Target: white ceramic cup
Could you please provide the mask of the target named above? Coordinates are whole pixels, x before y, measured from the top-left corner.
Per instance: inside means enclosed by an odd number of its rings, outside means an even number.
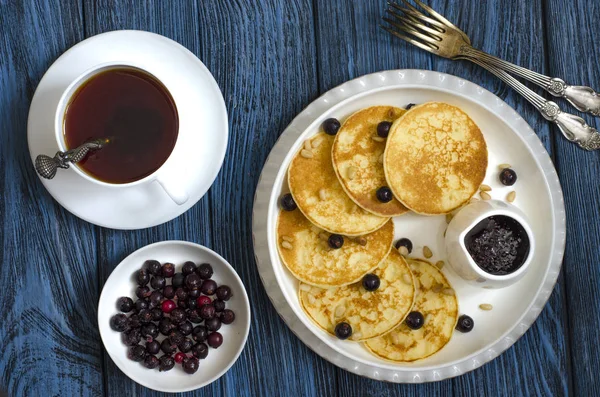
[[[446,230],[445,243],[448,263],[462,278],[472,284],[486,288],[501,288],[511,285],[523,277],[527,271],[532,260],[535,249],[535,243],[534,236],[524,213],[512,204],[497,200],[480,200],[466,206],[455,215]],[[465,237],[472,228],[484,219],[496,215],[504,215],[512,218],[522,225],[529,240],[530,249],[522,265],[515,271],[506,275],[494,275],[486,272],[477,265],[469,253],[465,245]]]
[[[75,163],[71,168],[79,175],[89,181],[107,188],[116,189],[125,189],[133,186],[157,182],[177,205],[183,205],[188,199],[188,195],[184,188],[178,183],[177,173],[182,171],[178,169],[176,158],[177,158],[177,153],[181,152],[180,136],[183,130],[179,129],[176,142],[171,153],[165,162],[153,173],[141,179],[131,182],[118,184],[105,182],[97,179],[85,172]],[[111,62],[94,66],[94,67],[85,71],[70,84],[63,93],[59,101],[55,117],[55,135],[60,152],[67,150],[64,134],[64,125],[65,111],[71,100],[73,94],[86,82],[95,75],[104,71],[116,68],[128,68],[137,69],[153,77],[162,84],[172,97],[175,104],[176,110],[178,101],[172,94],[160,78],[141,67],[128,63]]]

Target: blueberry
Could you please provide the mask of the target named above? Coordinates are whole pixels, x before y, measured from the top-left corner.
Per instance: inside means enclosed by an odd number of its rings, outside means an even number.
[[[162,269],[161,269],[163,277],[169,278],[173,277],[175,273],[175,265],[172,263],[167,262],[162,265]]]
[[[149,309],[149,302],[145,299],[140,299],[135,302],[136,309],[139,313],[139,311]]]
[[[213,332],[208,335],[207,341],[209,346],[216,349],[217,348],[221,346],[223,342],[223,339],[222,335],[218,332]]]
[[[328,243],[330,247],[334,249],[338,249],[342,247],[344,243],[344,239],[343,236],[336,234],[331,234],[328,239]]]
[[[160,362],[158,358],[154,355],[150,354],[146,356],[146,358],[144,360],[144,366],[149,369],[153,369],[159,366]]]
[[[401,238],[395,243],[395,247],[396,249],[400,249],[400,247],[405,247],[408,251],[409,255],[412,251],[413,247],[413,245],[410,239],[406,238]]]
[[[150,342],[147,342],[146,345],[146,352],[150,354],[155,354],[159,353],[160,349],[160,342],[154,340]]]
[[[155,275],[161,275],[162,266],[159,261],[153,260],[148,260],[146,261],[145,261],[144,265],[150,274]]]
[[[150,277],[147,269],[143,268],[137,272],[137,282],[139,286],[146,286],[150,280]]]
[[[187,288],[184,288],[180,287],[176,289],[175,294],[178,299],[178,300],[183,301],[188,299],[188,292]]]
[[[411,109],[411,108],[415,106],[415,104],[413,103],[408,103],[410,104],[406,105],[405,110],[407,110],[407,111]]]
[[[164,355],[160,357],[159,362],[160,362],[159,367],[159,371],[163,372],[164,371],[168,371],[172,369],[174,367],[175,363],[174,358],[169,355]]]
[[[500,171],[499,178],[501,183],[506,186],[510,186],[514,185],[517,180],[517,175],[515,171],[510,168],[505,168]]]
[[[201,294],[201,290],[199,288],[197,289],[193,289],[188,292],[188,297],[194,299],[199,298]]]
[[[128,358],[134,361],[138,362],[143,361],[146,355],[146,352],[144,347],[140,345],[137,345],[130,348],[128,352]]]
[[[184,353],[185,353],[189,352],[192,348],[194,344],[194,343],[191,339],[187,338],[184,338],[182,342],[179,344],[178,345],[179,350]]]
[[[140,328],[142,336],[150,337],[153,339],[157,338],[159,334],[159,330],[157,326],[153,323],[147,323],[149,324],[145,324]]]
[[[120,332],[124,332],[130,329],[128,318],[125,314],[115,314],[110,320],[110,325],[113,330]]]
[[[134,346],[138,344],[141,340],[141,333],[139,328],[135,328],[122,334],[123,343],[128,346]]]
[[[166,336],[170,334],[172,330],[176,328],[176,327],[169,318],[163,318],[159,323],[159,329],[160,333]]]
[[[199,309],[200,317],[201,317],[206,320],[211,319],[215,317],[215,309],[213,305],[211,304],[206,304],[208,305],[204,305]]]
[[[158,275],[151,278],[150,284],[153,289],[161,289],[165,287],[166,285],[166,279],[162,276]]]
[[[235,315],[233,311],[228,309],[224,309],[220,318],[222,323],[228,325],[232,323],[235,319]]]
[[[186,320],[187,316],[184,310],[180,308],[175,308],[177,309],[172,310],[170,314],[171,321],[176,324],[180,324]]]
[[[380,285],[380,280],[378,276],[372,273],[368,273],[370,274],[365,275],[362,280],[362,285],[366,291],[374,291],[378,289]]]
[[[185,277],[182,273],[177,273],[173,276],[172,281],[172,287],[176,289],[183,286],[184,285]]]
[[[192,354],[196,357],[200,359],[205,359],[208,355],[208,346],[204,343],[196,343],[192,348]]]
[[[185,276],[187,276],[191,274],[196,270],[196,266],[194,262],[188,261],[184,263],[182,267],[182,271]]]
[[[171,338],[167,338],[162,341],[161,346],[161,350],[166,354],[170,354],[176,351],[177,347],[178,346],[169,339]]]
[[[210,279],[203,281],[201,288],[201,292],[205,295],[209,296],[214,294],[217,288],[217,283],[213,280]]]
[[[149,297],[151,295],[151,291],[149,287],[145,286],[138,286],[135,293],[137,297],[141,299]]]
[[[149,298],[150,306],[151,308],[159,307],[164,300],[164,296],[160,290],[156,290],[151,293],[151,294]]]
[[[339,121],[337,119],[333,118],[328,118],[330,119],[327,119],[323,122],[322,127],[326,134],[331,135],[336,135],[341,125]]]
[[[169,336],[170,341],[175,344],[178,345],[184,341],[185,337],[178,329],[175,330],[173,330]]]
[[[193,310],[199,307],[198,306],[197,299],[196,299],[192,297],[188,299],[186,305],[187,305],[187,309],[192,310]]]
[[[186,336],[190,335],[193,329],[193,326],[191,322],[187,321],[179,325],[178,330],[185,336]]]
[[[206,320],[205,323],[206,326],[209,331],[218,331],[221,327],[221,321],[219,318],[215,317]]]
[[[205,342],[208,336],[208,331],[206,327],[201,325],[194,327],[192,331],[192,336],[193,340],[199,343]]]
[[[194,309],[189,311],[188,318],[192,323],[201,323],[203,320],[201,316],[200,317],[199,309]]]
[[[134,308],[134,303],[132,299],[128,297],[122,297],[117,300],[117,307],[119,311],[126,313],[131,312]]]
[[[152,319],[152,321],[160,321],[163,317],[163,313],[162,309],[157,307],[158,308],[155,308],[151,309]]]
[[[461,315],[458,319],[457,326],[456,324],[456,329],[460,332],[465,333],[469,332],[473,329],[474,325],[474,321],[473,320],[470,316],[466,315]]]
[[[385,138],[388,136],[392,122],[386,121],[381,121],[377,126],[377,133],[379,137]]]
[[[339,339],[344,340],[349,338],[352,334],[352,328],[349,323],[344,322],[340,322],[342,323],[338,323],[335,327],[335,334]]]
[[[424,317],[422,313],[415,311],[411,311],[408,315],[405,320],[405,324],[410,328],[414,330],[420,329],[424,324]]]
[[[185,283],[188,289],[190,290],[194,290],[199,289],[202,283],[202,280],[199,275],[193,272],[189,274],[188,274],[185,279]]]
[[[292,211],[296,209],[297,205],[291,193],[287,193],[282,196],[280,201],[282,209],[286,211]]]
[[[204,280],[209,279],[211,278],[213,274],[213,270],[211,265],[207,263],[203,263],[197,268],[196,272],[200,277],[200,278]]]
[[[148,309],[142,309],[144,310],[140,310],[138,314],[139,319],[142,324],[146,324],[151,322],[153,317],[151,311]]]
[[[141,321],[139,320],[139,316],[136,314],[132,314],[134,315],[129,316],[128,320],[129,328],[131,328],[132,329],[141,327]]]
[[[167,285],[169,286],[164,287],[162,291],[164,297],[168,299],[170,299],[174,298],[175,294],[175,288],[171,285]]]
[[[199,367],[199,362],[198,358],[194,357],[188,357],[188,358],[184,360],[182,366],[184,371],[188,374],[193,374],[197,372]]]
[[[218,300],[217,300],[213,302],[213,306],[215,307],[215,311],[217,312],[221,312],[224,310],[225,310],[226,305],[225,302]]]
[[[386,186],[385,186],[378,188],[376,191],[376,197],[380,202],[385,203],[392,201],[393,197],[393,196],[392,192],[390,188]]]
[[[231,298],[232,294],[231,288],[229,286],[225,285],[220,285],[216,290],[216,295],[217,299],[223,301],[227,301]]]

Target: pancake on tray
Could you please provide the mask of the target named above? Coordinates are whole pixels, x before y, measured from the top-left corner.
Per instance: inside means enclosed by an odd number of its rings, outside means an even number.
[[[423,260],[407,259],[415,279],[417,289],[415,303],[412,311],[418,311],[422,313],[425,319],[423,327],[414,331],[404,323],[382,337],[369,340],[365,342],[366,347],[377,356],[388,360],[400,362],[409,362],[425,358],[441,350],[448,342],[452,335],[458,319],[458,302],[454,291],[442,273],[433,265]]]
[[[345,192],[337,178],[332,164],[331,153],[334,137],[323,133],[319,133],[306,141],[291,163],[288,172],[288,181],[291,193],[298,207],[302,212],[312,223],[328,232],[350,236],[359,236],[375,231],[386,223],[390,217],[381,217],[367,212],[356,205]]]
[[[391,250],[394,234],[394,226],[391,220],[374,232],[357,238],[344,237],[344,242],[341,248],[337,249],[330,248],[327,241],[330,233],[316,227],[297,209],[293,211],[280,210],[277,228],[277,239],[279,252],[284,264],[297,279],[311,285],[325,287],[341,286],[356,282],[379,265]]]
[[[392,122],[405,113],[404,109],[391,106],[375,106],[358,111],[349,117],[342,125],[335,138],[332,153],[333,165],[341,185],[353,201],[361,207],[373,214],[387,217],[402,215],[408,210],[395,198],[385,204],[376,198],[376,190],[387,185],[383,165],[383,155],[386,143],[385,138],[378,136],[377,131],[378,124],[384,121]]]
[[[362,341],[383,335],[393,329],[401,323],[412,308],[415,297],[415,291],[412,274],[404,258],[396,250],[392,250],[387,257],[373,273],[379,277],[381,284],[377,290],[370,292],[365,290],[360,281],[351,285],[336,288],[322,289],[301,283],[299,291],[301,305],[307,314],[323,329],[333,335],[336,324],[346,322],[350,324],[353,332],[349,339],[355,341]]]
[[[448,104],[437,102],[430,102],[414,107],[393,123],[388,136],[384,157],[384,168],[387,182],[393,193],[406,207],[418,213],[432,215],[447,213],[467,203],[479,188],[485,176],[488,160],[487,146],[483,136],[477,125],[459,108]]]

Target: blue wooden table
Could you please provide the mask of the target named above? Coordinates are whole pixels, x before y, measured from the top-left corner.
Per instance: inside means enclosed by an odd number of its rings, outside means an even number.
[[[237,269],[249,292],[253,314],[249,341],[239,360],[227,374],[208,387],[186,395],[224,396],[319,395],[328,396],[403,395],[494,396],[499,395],[600,396],[600,152],[586,153],[564,139],[530,105],[494,77],[472,64],[441,59],[394,39],[376,26],[385,8],[385,0],[181,0],[0,0],[0,383],[0,396],[159,395],[129,380],[106,355],[100,340],[96,319],[99,293],[112,270],[127,254],[149,243],[169,239],[182,239],[204,244],[222,254]],[[494,92],[517,110],[536,131],[554,161],[564,190],[568,224],[567,244],[562,273],[550,299],[534,326],[512,347],[493,362],[458,378],[424,385],[396,385],[365,379],[336,368],[308,349],[289,331],[270,303],[261,284],[254,262],[251,233],[251,215],[255,185],[269,150],[292,118],[316,97],[346,80],[368,73],[395,68],[422,68],[450,73],[472,81]],[[51,198],[35,175],[27,149],[26,122],[31,97],[44,72],[59,55],[84,38],[115,29],[143,29],[171,37],[195,53],[212,71],[224,94],[231,126],[229,147],[223,168],[208,194],[187,213],[161,226],[139,231],[116,231],[93,226],[71,215]],[[542,73],[600,89],[600,3],[596,0],[429,0],[429,4],[465,29],[476,47]],[[598,129],[599,119],[585,118]]]

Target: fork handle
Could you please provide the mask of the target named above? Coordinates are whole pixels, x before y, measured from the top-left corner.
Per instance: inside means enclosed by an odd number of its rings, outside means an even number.
[[[600,116],[600,95],[591,88],[586,86],[572,86],[568,84],[563,80],[559,78],[552,78],[511,63],[466,45],[461,48],[461,53],[470,58],[479,59],[489,64],[516,75],[542,87],[553,96],[564,98],[580,111],[590,113],[595,116]]]
[[[561,132],[568,140],[576,143],[582,148],[589,151],[600,149],[600,133],[594,128],[586,124],[585,120],[578,116],[563,112],[555,102],[546,100],[528,88],[505,71],[493,65],[487,63],[479,59],[465,58],[481,66],[495,75],[520,94],[532,104],[545,118],[558,126]]]

